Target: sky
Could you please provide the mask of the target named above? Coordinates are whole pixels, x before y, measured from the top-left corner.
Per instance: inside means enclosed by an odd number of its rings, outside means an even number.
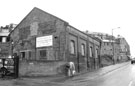
[[[45,11],[62,19],[66,21],[71,25],[76,28],[82,31],[86,31],[87,30],[91,32],[98,32],[107,33],[111,35],[112,33],[112,29],[114,29],[113,32],[114,36],[120,35],[124,37],[126,39],[130,46],[131,54],[133,56],[135,56],[135,38],[134,40],[135,35],[134,31],[135,25],[135,0],[1,0],[0,3],[1,3],[0,8],[0,26],[4,26],[9,24],[12,23],[19,24],[22,19],[35,7],[39,8]],[[121,27],[118,29],[116,28]]]

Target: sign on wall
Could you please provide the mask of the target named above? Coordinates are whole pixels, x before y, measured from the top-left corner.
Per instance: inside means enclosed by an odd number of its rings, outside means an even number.
[[[37,37],[36,40],[36,47],[46,47],[54,45],[53,44],[53,36],[51,35],[47,36]]]

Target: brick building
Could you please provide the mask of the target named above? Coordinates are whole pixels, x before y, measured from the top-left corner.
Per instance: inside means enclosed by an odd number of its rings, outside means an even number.
[[[16,27],[11,33],[10,35],[13,42],[13,53],[17,53],[20,57],[19,70],[19,74],[22,76],[41,75],[49,75],[61,73],[63,72],[63,65],[68,62],[71,61],[75,63],[76,71],[79,72],[87,71],[88,69],[91,70],[97,68],[99,68],[100,64],[100,60],[99,56],[100,52],[100,41],[96,40],[89,36],[87,34],[80,31],[70,25],[65,21],[48,13],[41,10],[37,8],[34,8]]]

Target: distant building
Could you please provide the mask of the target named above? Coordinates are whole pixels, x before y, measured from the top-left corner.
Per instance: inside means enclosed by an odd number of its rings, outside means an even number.
[[[115,39],[115,37],[106,33],[96,32],[88,32],[91,36],[96,37],[97,37],[103,40],[112,41],[112,38]]]
[[[118,36],[117,41],[119,42],[120,46],[120,51],[119,49],[120,54],[120,58],[124,61],[129,59],[130,57],[130,47],[128,43],[124,37],[122,37]]]
[[[128,44],[125,39],[126,38],[120,37],[120,36],[116,38],[113,36],[108,34],[95,32],[90,32],[92,33],[89,32],[90,35],[94,37],[98,37],[102,40],[101,49],[100,55],[102,56],[106,55],[112,57],[112,60],[115,62],[124,60],[124,61],[128,59],[127,55],[128,56],[130,56],[130,48]]]
[[[9,24],[11,25],[6,25],[5,27],[1,26],[0,29],[0,58],[8,58],[8,57],[10,53],[10,48],[11,46],[9,34],[11,30],[12,31],[14,29],[15,25],[13,24]]]

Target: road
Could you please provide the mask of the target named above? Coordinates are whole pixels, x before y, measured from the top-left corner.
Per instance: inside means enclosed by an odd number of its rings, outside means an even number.
[[[89,79],[89,76],[86,80],[86,77],[85,80],[81,80],[76,82],[76,86],[135,86],[135,65],[127,64],[129,65],[120,68],[114,71],[108,73],[102,76],[94,78],[95,79]]]
[[[13,80],[1,80],[0,82],[0,86],[135,86],[135,64],[132,65],[130,63],[126,64],[126,65],[119,68],[113,71],[100,75],[100,72],[102,71],[96,71],[96,74],[99,74],[99,76],[94,77],[94,73],[95,75],[94,71],[92,75],[92,73],[89,73],[81,75],[71,78],[63,78],[57,79],[57,78],[51,81],[51,82],[44,79],[45,78],[37,79],[24,78]]]
[[[118,69],[103,75],[92,79],[90,78],[89,80],[89,75],[87,75],[87,79],[85,76],[85,79],[79,80],[76,81],[75,84],[76,82],[75,86],[135,86],[135,65],[131,65],[129,62],[129,64]]]

